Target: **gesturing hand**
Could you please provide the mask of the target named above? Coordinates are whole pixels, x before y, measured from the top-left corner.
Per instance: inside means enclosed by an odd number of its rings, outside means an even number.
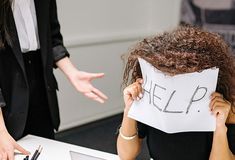
[[[219,93],[215,92],[211,95],[211,97],[210,108],[213,114],[214,116],[215,114],[216,120],[216,125],[217,129],[219,127],[224,127],[228,116],[231,108],[231,103],[222,97],[224,96]]]
[[[77,70],[75,73],[71,74],[72,76],[69,77],[69,79],[72,84],[76,89],[78,91],[82,93],[87,97],[96,101],[101,102],[99,103],[104,103],[105,100],[107,100],[107,96],[97,89],[91,84],[91,81],[97,78],[102,78],[104,75],[104,73],[91,73],[80,71]]]
[[[14,151],[15,149],[26,155],[27,155],[31,154],[23,148],[18,144],[16,142],[10,135],[6,130],[2,130],[1,132],[0,130],[0,160],[14,160]]]

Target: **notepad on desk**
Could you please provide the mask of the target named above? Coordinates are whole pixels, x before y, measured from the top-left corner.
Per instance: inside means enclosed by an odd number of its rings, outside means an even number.
[[[71,160],[105,160],[105,159],[93,156],[84,154],[83,153],[73,152],[75,151],[70,151]]]

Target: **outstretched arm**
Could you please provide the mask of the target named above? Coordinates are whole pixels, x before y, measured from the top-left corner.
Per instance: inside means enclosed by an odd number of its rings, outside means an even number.
[[[224,99],[222,95],[218,93],[213,93],[212,95],[212,99],[210,105],[211,110],[213,114],[216,118],[216,129],[214,132],[213,137],[212,150],[211,148],[210,160],[235,160],[235,157],[229,148],[229,146],[227,136],[227,128],[225,124],[231,108],[231,103]]]
[[[79,71],[72,63],[69,58],[69,54],[63,43],[63,39],[62,35],[60,31],[60,25],[58,20],[56,0],[51,0],[50,3],[50,24],[52,44],[52,53],[55,65],[55,67],[59,67],[69,80],[76,89],[78,91],[82,93],[89,98],[90,98],[101,103],[105,103],[103,102],[108,98],[104,94],[97,89],[92,86],[91,81],[94,79],[103,77],[104,75],[105,74],[101,73],[96,74]]]

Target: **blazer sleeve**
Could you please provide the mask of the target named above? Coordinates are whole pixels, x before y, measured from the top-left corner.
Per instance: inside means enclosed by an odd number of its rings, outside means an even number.
[[[5,107],[6,105],[6,103],[2,94],[1,87],[0,90],[0,107]]]
[[[68,58],[69,56],[69,54],[63,43],[63,39],[62,35],[60,31],[60,25],[58,19],[57,13],[57,9],[56,0],[51,0],[50,3],[50,26],[51,32],[52,46],[52,50],[54,61],[55,63],[61,59],[67,56]]]
[[[2,94],[1,87],[0,85],[0,107],[2,107],[6,106],[6,103]],[[1,52],[1,51],[4,47],[2,35],[1,30],[0,33],[0,54]]]

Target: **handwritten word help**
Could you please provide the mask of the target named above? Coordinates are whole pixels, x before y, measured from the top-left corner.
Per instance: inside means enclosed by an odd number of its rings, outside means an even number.
[[[162,97],[158,95],[158,92],[165,91],[167,91],[167,87],[164,87],[157,84],[152,81],[152,79],[150,83],[148,83],[148,79],[146,75],[145,78],[145,82],[143,86],[144,94],[144,96],[147,96],[147,94],[149,98],[149,102],[150,106],[151,104],[153,105],[160,111],[168,113],[182,113],[185,111],[179,111],[168,110],[169,105],[171,101],[175,94],[177,94],[176,90],[171,91],[169,97],[165,96],[166,97]],[[188,114],[193,102],[196,102],[202,100],[205,96],[207,92],[207,88],[205,87],[201,87],[198,85],[195,89],[187,106],[186,105],[186,109],[185,113]],[[163,99],[164,98],[168,99],[167,100],[166,104],[159,104],[157,103]],[[198,98],[196,98],[198,93],[199,94],[202,95]],[[164,106],[161,106],[162,105]],[[199,110],[198,111],[199,113]]]

